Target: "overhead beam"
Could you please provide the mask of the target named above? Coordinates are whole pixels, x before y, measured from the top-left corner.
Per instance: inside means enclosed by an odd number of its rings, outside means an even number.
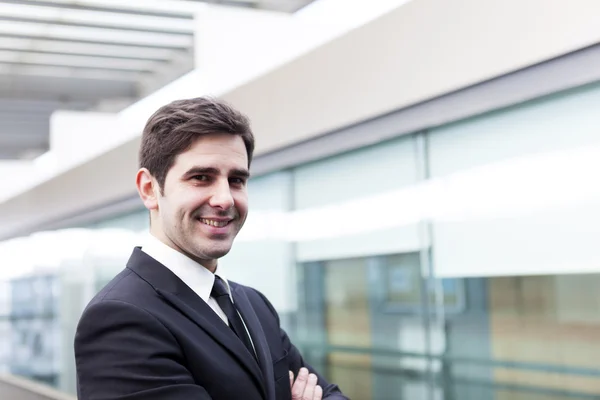
[[[68,26],[46,25],[37,23],[13,22],[5,21],[0,26],[0,33],[11,35],[40,36],[47,38],[54,38],[72,40],[100,41],[115,44],[150,45],[158,45],[176,48],[185,48],[193,46],[193,39],[192,35],[170,34],[158,34],[127,31],[123,31],[118,29],[98,28],[88,28]]]
[[[162,29],[158,27],[154,28],[119,25],[110,25],[100,22],[96,23],[88,22],[72,22],[61,20],[43,19],[28,17],[5,16],[0,14],[0,21],[5,21],[21,23],[29,23],[44,24],[45,26],[52,25],[74,27],[108,29],[116,29],[124,31],[138,32],[160,34],[179,34],[193,36],[189,29],[183,28]],[[100,15],[98,21],[102,21]]]
[[[36,5],[8,4],[4,2],[0,2],[0,16],[11,18],[20,18],[26,20],[38,22],[57,22],[68,24],[81,24],[85,26],[95,26],[113,28],[154,31],[162,33],[173,33],[192,34],[194,31],[194,21],[189,18],[169,18],[150,16],[125,14],[99,11],[90,11],[59,8],[46,5]]]
[[[172,10],[162,9],[159,10],[148,7],[136,9],[131,7],[127,7],[124,1],[119,5],[115,3],[110,6],[101,6],[88,4],[74,3],[60,3],[47,1],[31,0],[3,0],[4,3],[43,6],[67,9],[94,11],[117,13],[133,15],[140,15],[169,18],[182,18],[193,19],[193,12],[173,9]]]
[[[13,52],[23,54],[34,54],[60,56],[71,56],[75,55],[80,56],[89,56],[98,59],[140,61],[153,61],[159,63],[164,63],[168,62],[168,59],[157,57],[147,56],[125,55],[107,54],[85,53],[69,53],[60,51],[46,50],[41,47],[31,48],[33,49],[23,48],[19,48],[3,47],[0,41],[0,53],[5,52]]]
[[[104,72],[109,71],[125,72],[144,73],[152,73],[153,69],[147,68],[143,69],[127,68],[123,66],[99,66],[63,64],[59,63],[30,61],[28,60],[20,61],[2,60],[0,57],[0,65],[23,67],[34,66],[56,68],[60,68],[62,67],[74,70],[84,70]]]
[[[116,44],[104,44],[78,43],[64,39],[49,40],[45,39],[13,38],[5,37],[0,36],[0,49],[18,51],[33,51],[51,54],[63,54],[88,55],[115,58],[166,61],[170,60],[179,53],[188,51],[181,49],[167,49],[153,48]]]
[[[183,44],[169,44],[171,45],[156,43],[142,43],[120,42],[115,42],[88,38],[72,37],[66,38],[47,36],[40,34],[30,34],[6,32],[0,31],[0,38],[12,38],[23,39],[42,40],[62,42],[67,42],[102,45],[113,45],[124,46],[132,48],[160,49],[175,50],[184,50],[192,46],[191,45]]]
[[[0,62],[20,64],[37,65],[50,65],[67,66],[77,68],[91,68],[95,69],[120,70],[147,72],[151,72],[157,69],[161,65],[167,63],[162,61],[135,60],[127,59],[116,59],[83,55],[67,55],[45,54],[32,51],[25,51],[17,52],[10,50],[0,50]]]
[[[0,62],[0,74],[13,75],[41,76],[52,77],[75,78],[103,80],[120,81],[127,81],[125,82],[138,81],[140,78],[140,72],[128,70],[115,70],[88,68],[77,68],[60,65],[61,66],[47,65],[26,65],[18,63],[4,63]]]

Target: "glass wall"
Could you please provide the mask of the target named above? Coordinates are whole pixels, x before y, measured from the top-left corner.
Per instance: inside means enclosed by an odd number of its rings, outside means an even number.
[[[140,227],[142,211],[125,216],[121,216],[89,226],[50,232],[44,232],[0,243],[0,258],[4,264],[15,267],[0,269],[0,370],[40,381],[70,393],[75,393],[76,385],[73,346],[75,329],[82,311],[94,294],[122,269],[134,245],[138,245],[142,236]],[[144,216],[147,222],[147,212]]]
[[[11,304],[11,290],[9,282],[0,280],[0,373],[8,373],[9,369],[11,353],[11,340],[10,342],[11,332],[10,314]]]
[[[60,329],[57,316],[57,299],[54,289],[57,277],[53,275],[46,275],[38,274],[33,276],[16,279],[11,282],[12,290],[11,325],[11,356],[9,360],[11,373],[25,376],[54,385],[57,384],[59,372],[57,359],[61,349],[56,339]]]
[[[352,399],[369,400],[407,399],[414,400],[555,400],[600,398],[600,253],[595,249],[600,236],[600,134],[600,86],[590,86],[400,138],[251,179],[250,186],[250,216],[233,249],[219,264],[228,278],[256,288],[267,295],[281,315],[284,327],[309,361],[339,385]],[[86,250],[58,261],[58,307],[62,365],[57,381],[68,390],[74,389],[74,369],[69,363],[73,329],[85,302],[125,264],[133,245],[139,245],[147,228],[147,213],[143,210],[84,227]],[[11,306],[0,296],[1,315],[12,315]],[[0,333],[13,328],[0,320]],[[37,341],[24,343],[31,351]]]
[[[597,284],[600,278],[600,256],[596,249],[600,233],[600,201],[598,185],[600,142],[597,127],[600,122],[600,89],[593,86],[434,130],[428,134],[430,180],[463,181],[462,192],[449,193],[448,200],[455,204],[450,215],[432,219],[432,244],[433,266],[438,277],[467,279],[467,309],[477,307],[481,311],[465,320],[445,317],[450,340],[445,354],[451,362],[451,394],[454,398],[525,399],[551,399],[596,398],[600,395],[600,362],[596,356],[600,348]],[[474,367],[486,376],[474,380]],[[477,292],[477,296],[469,298],[469,290]]]
[[[295,168],[294,172],[294,210],[290,219],[294,228],[307,228],[310,222],[294,224],[294,217],[312,217],[314,235],[292,231],[298,274],[298,330],[293,333],[310,360],[321,367],[355,399],[591,399],[600,397],[600,362],[597,354],[600,347],[598,285],[600,278],[600,258],[595,245],[600,237],[600,188],[597,184],[600,168],[600,112],[600,87],[595,85],[532,102]]]

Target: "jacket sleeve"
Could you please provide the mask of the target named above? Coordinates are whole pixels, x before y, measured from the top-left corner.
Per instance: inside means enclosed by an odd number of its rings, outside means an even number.
[[[297,375],[300,368],[304,367],[314,374],[318,376],[318,383],[323,389],[323,399],[336,400],[351,400],[343,394],[337,385],[327,382],[325,378],[306,362],[299,351],[293,344],[284,330],[280,328],[280,334],[283,347],[288,353],[291,368],[295,375]],[[276,311],[272,305],[264,295],[258,291],[257,292],[274,315],[279,323],[279,317]]]
[[[156,400],[160,399],[181,400],[210,400],[208,393],[200,386],[196,385],[190,373],[184,365],[184,361],[175,338],[163,324],[147,311],[125,302],[110,300],[104,300],[90,306],[83,314],[78,325],[74,343],[79,400]]]

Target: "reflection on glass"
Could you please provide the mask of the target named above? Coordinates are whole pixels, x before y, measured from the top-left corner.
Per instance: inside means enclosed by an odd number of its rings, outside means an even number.
[[[347,347],[368,348],[372,347],[372,342],[367,273],[366,263],[364,259],[351,259],[349,260],[337,260],[324,263],[325,297],[325,331],[327,335],[327,344],[333,347]],[[340,385],[351,398],[369,399],[372,389],[371,368],[372,362],[370,354],[355,354],[345,351],[333,351],[328,354],[327,360],[329,367],[328,371],[332,381]]]

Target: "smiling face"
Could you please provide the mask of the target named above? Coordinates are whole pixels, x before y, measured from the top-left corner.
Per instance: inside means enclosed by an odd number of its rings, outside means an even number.
[[[217,259],[227,254],[231,249],[233,241],[245,222],[248,210],[247,188],[248,170],[248,158],[243,139],[239,135],[221,134],[212,134],[199,137],[190,148],[177,156],[173,165],[167,174],[162,195],[156,179],[144,168],[138,172],[137,181],[138,189],[146,207],[151,211],[151,233],[161,241],[198,262],[212,271],[216,269]]]

